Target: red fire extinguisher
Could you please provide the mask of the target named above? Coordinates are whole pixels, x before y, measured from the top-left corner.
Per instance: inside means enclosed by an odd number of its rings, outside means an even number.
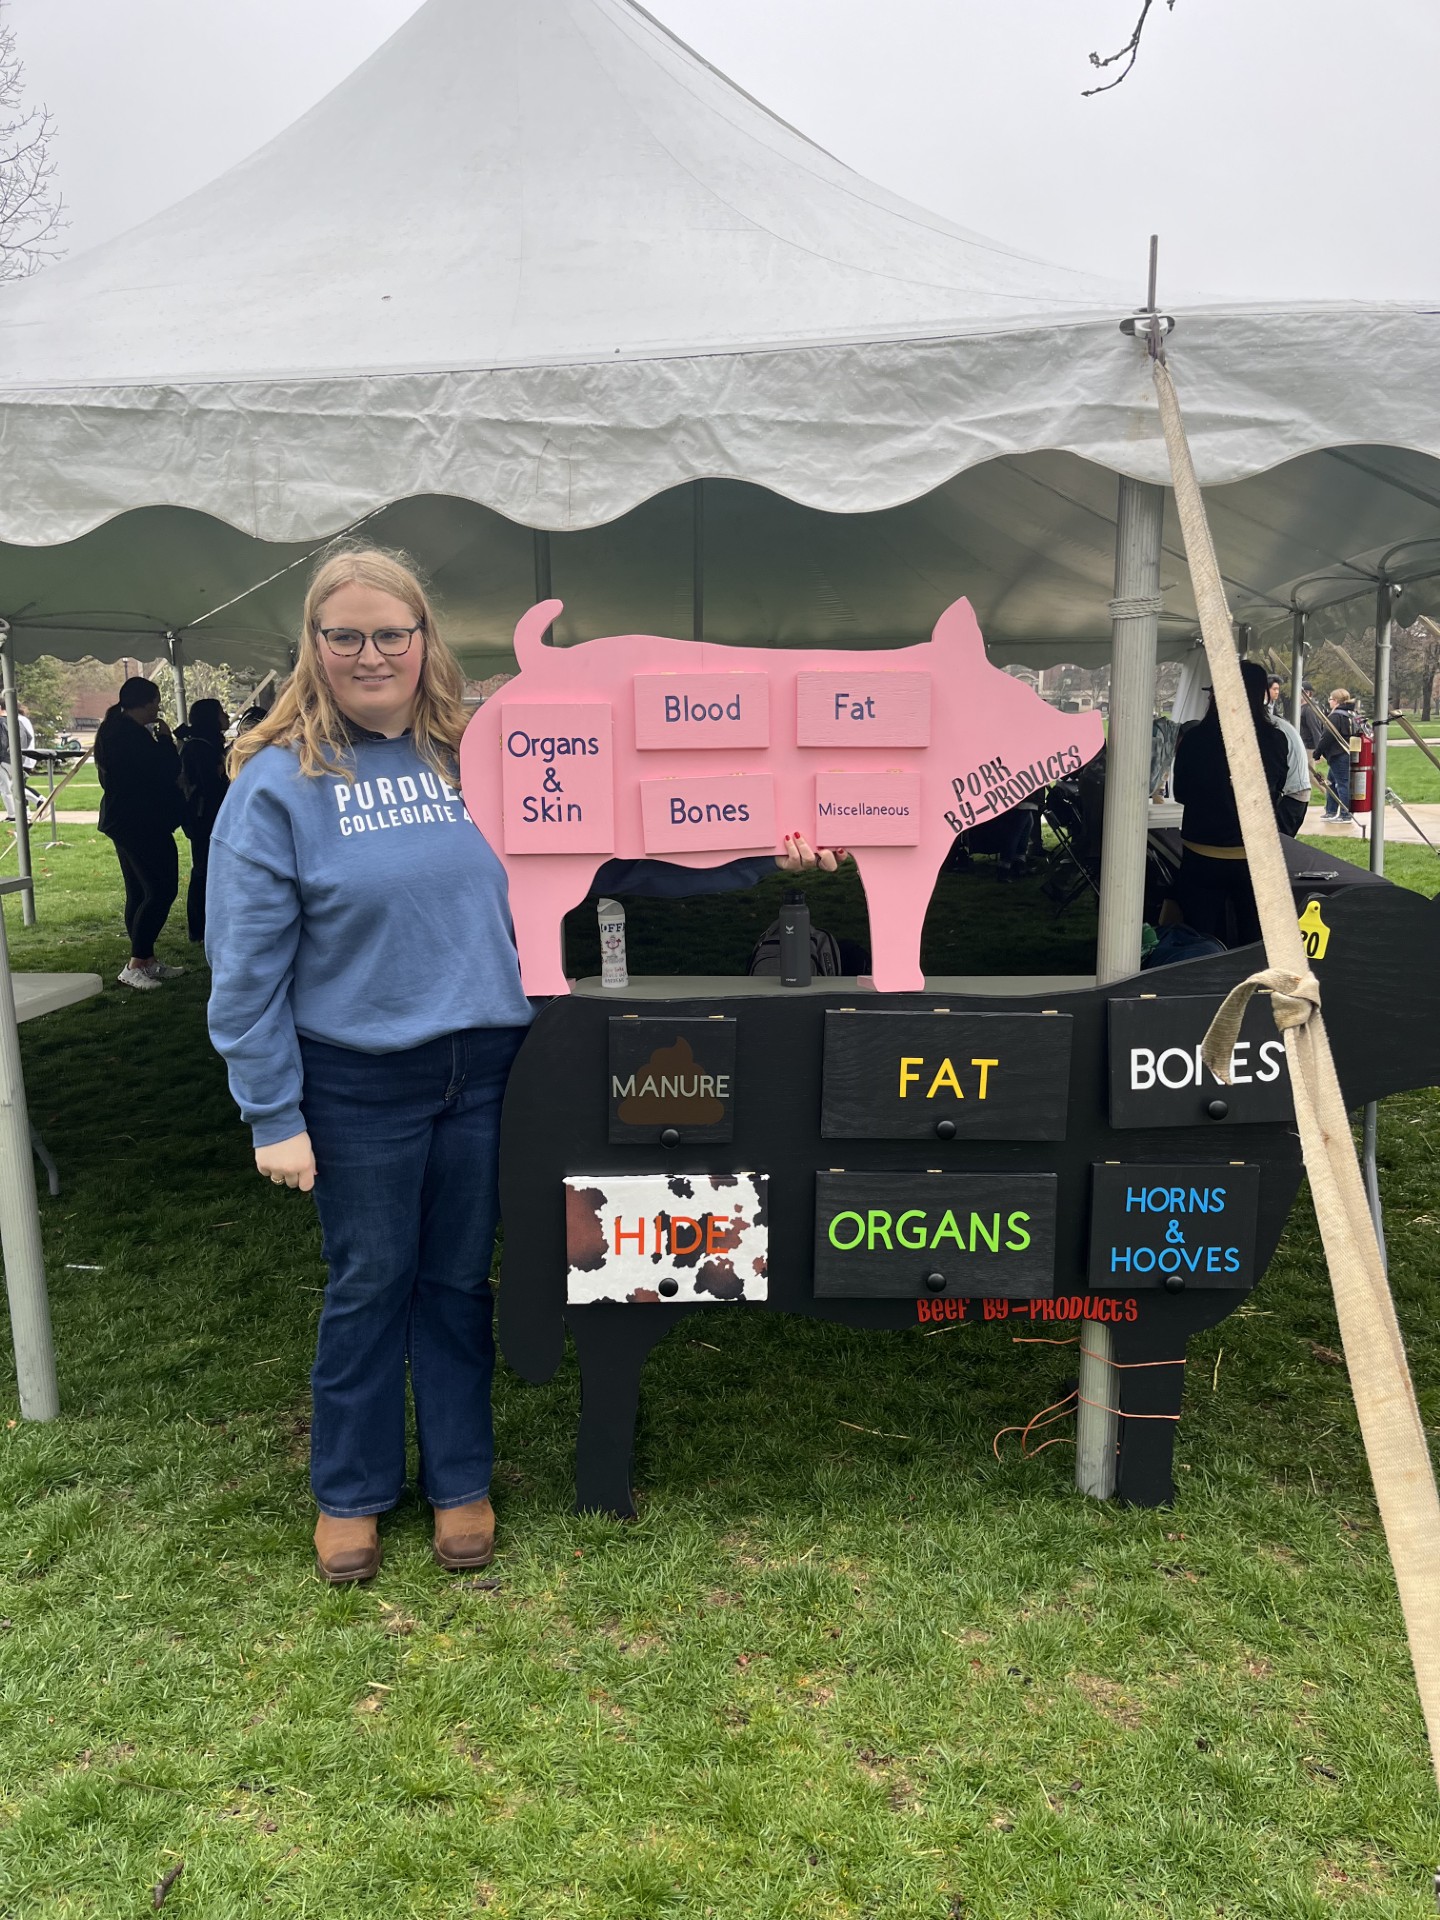
[[[1373,738],[1367,731],[1360,739],[1358,757],[1352,757],[1350,811],[1354,814],[1369,814],[1372,810]]]

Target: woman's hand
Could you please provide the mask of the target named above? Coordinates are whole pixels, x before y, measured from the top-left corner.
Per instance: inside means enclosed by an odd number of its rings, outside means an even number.
[[[818,869],[827,872],[835,872],[840,863],[850,857],[846,849],[813,849],[799,831],[784,835],[786,853],[776,857],[777,868],[788,873],[799,873]]]
[[[313,1150],[308,1132],[303,1131],[287,1139],[255,1149],[256,1170],[275,1183],[306,1191],[313,1189],[316,1173]]]

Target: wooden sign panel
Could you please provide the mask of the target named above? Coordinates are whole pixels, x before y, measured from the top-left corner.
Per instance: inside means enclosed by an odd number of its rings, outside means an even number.
[[[1072,1019],[1062,1014],[900,1013],[830,1010],[825,1015],[821,1127],[822,1138],[1062,1140],[1065,1136],[1069,1086]]]
[[[797,741],[800,746],[899,747],[926,748],[930,743],[931,682],[929,673],[844,671],[840,672],[801,672],[797,676]]]
[[[568,1305],[615,1304],[711,1303],[766,1299],[768,1287],[767,1175],[736,1173],[701,1175],[573,1175],[564,1179]]]
[[[776,844],[773,779],[767,774],[738,774],[640,782],[642,820],[646,854],[664,855],[715,850],[772,850]]]
[[[1200,1050],[1206,1032],[1221,1003],[1221,996],[1115,998],[1109,1003],[1110,1125],[1118,1129],[1287,1121],[1293,1117],[1293,1103],[1284,1044],[1276,1030],[1268,999],[1257,995],[1248,1008],[1232,1058],[1232,1085],[1219,1082],[1202,1063]]]
[[[1256,1281],[1256,1233],[1260,1168],[1254,1165],[1215,1163],[1204,1165],[1099,1164],[1094,1167],[1089,1274],[1091,1285],[1129,1289],[1161,1287],[1173,1293],[1203,1288],[1249,1289]]]
[[[1053,1287],[1057,1180],[1053,1174],[1030,1175],[864,1172],[834,1170],[817,1174],[814,1249],[814,1284],[817,1297],[945,1297],[1030,1298],[1048,1294]]]
[[[816,846],[913,846],[920,840],[920,784],[918,774],[899,771],[867,772],[830,771],[816,775]]]
[[[501,728],[502,799],[504,851],[508,854],[607,853],[614,851],[614,778],[610,705],[596,703],[532,704],[515,701],[503,705]]]
[[[729,1142],[733,1137],[735,1086],[736,1021],[732,1017],[657,1019],[634,1017],[611,1017],[608,1024],[608,1142],[653,1145],[672,1130],[679,1137],[664,1144]]]
[[[636,747],[641,750],[694,749],[752,749],[770,746],[770,680],[761,673],[666,673],[637,675],[634,681]]]

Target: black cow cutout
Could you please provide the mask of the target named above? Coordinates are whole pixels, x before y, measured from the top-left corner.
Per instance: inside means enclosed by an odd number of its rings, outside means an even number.
[[[1088,1317],[1111,1323],[1120,1414],[1116,1494],[1129,1504],[1156,1505],[1171,1499],[1175,1419],[1180,1411],[1184,1366],[1138,1364],[1183,1361],[1189,1336],[1224,1319],[1243,1301],[1271,1260],[1299,1188],[1303,1164],[1292,1115],[1259,1090],[1252,1109],[1273,1117],[1246,1119],[1246,1091],[1209,1085],[1193,1097],[1194,1122],[1137,1126],[1134,1100],[1117,1102],[1124,1125],[1111,1125],[1109,1003],[1153,995],[1158,1003],[1217,997],[1265,962],[1257,946],[1155,970],[1105,988],[1031,997],[859,993],[843,983],[743,997],[625,999],[580,994],[548,1004],[538,1015],[513,1067],[503,1113],[501,1175],[505,1238],[497,1333],[506,1359],[529,1381],[549,1380],[562,1358],[567,1325],[577,1345],[583,1389],[576,1462],[578,1508],[633,1515],[631,1465],[641,1371],[651,1348],[689,1314],[722,1310],[690,1301],[568,1305],[564,1181],[567,1175],[766,1173],[769,1177],[769,1297],[730,1310],[791,1312],[881,1329],[954,1318]],[[1068,1018],[1069,1070],[1063,1138],[843,1138],[821,1135],[825,1016],[839,1011],[1033,1015],[1046,1008]],[[1007,1299],[927,1293],[929,1254],[916,1254],[914,1288],[873,1297],[815,1290],[817,1177],[836,1167],[867,1176],[941,1173],[1053,1177],[1053,1284],[1019,1283]],[[1347,1105],[1440,1082],[1440,905],[1399,887],[1375,886],[1341,892],[1324,902],[1325,953],[1314,958],[1329,1036]],[[1246,1273],[1193,1273],[1117,1281],[1090,1272],[1094,1167],[1113,1163],[1168,1179],[1180,1167],[1199,1189],[1241,1162],[1259,1169]],[[609,1022],[618,1016],[735,1020],[734,1137],[724,1144],[647,1141],[611,1144]],[[1255,1043],[1275,1037],[1266,1002],[1260,1002]],[[1185,1071],[1177,1052],[1169,1077]]]

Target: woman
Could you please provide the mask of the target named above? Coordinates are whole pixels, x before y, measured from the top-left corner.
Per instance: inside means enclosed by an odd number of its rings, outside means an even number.
[[[491,1384],[493,1361],[489,1275],[498,1209],[498,1129],[506,1076],[533,1012],[521,986],[501,863],[467,817],[453,783],[463,727],[462,680],[418,580],[399,556],[364,548],[324,560],[308,590],[295,672],[267,717],[235,743],[231,787],[213,834],[207,905],[211,1036],[228,1063],[232,1090],[255,1137],[257,1170],[273,1182],[315,1192],[329,1272],[314,1368],[311,1461],[319,1571],[331,1582],[369,1579],[381,1563],[377,1516],[397,1504],[404,1485],[404,1383],[408,1355],[425,1495],[435,1512],[434,1554],[444,1568],[483,1567],[493,1554]],[[652,891],[683,894],[749,883],[770,861],[699,872],[651,866]],[[785,867],[816,866],[818,856],[792,839]],[[613,862],[597,883],[617,885]]]
[[[180,786],[187,806],[183,823],[191,847],[191,872],[187,895],[188,936],[192,943],[203,942],[205,930],[205,896],[211,835],[229,783],[225,762],[225,734],[230,720],[219,700],[202,697],[190,707],[188,730],[180,751]]]
[[[1173,773],[1173,792],[1184,807],[1181,829],[1182,859],[1176,886],[1176,897],[1187,926],[1228,945],[1247,945],[1260,939],[1260,928],[1218,713],[1213,697],[1205,718],[1184,733],[1177,748]],[[1285,737],[1271,722],[1266,705],[1267,682],[1264,669],[1257,662],[1241,661],[1240,667],[1272,809],[1285,784],[1289,757]]]
[[[131,956],[117,977],[120,983],[137,990],[152,990],[186,970],[158,962],[154,947],[178,892],[178,857],[174,834],[181,818],[182,799],[179,787],[179,756],[168,728],[160,716],[160,690],[151,680],[138,676],[127,678],[97,731],[93,751],[102,791],[98,828],[113,841],[125,886],[125,922]]]

